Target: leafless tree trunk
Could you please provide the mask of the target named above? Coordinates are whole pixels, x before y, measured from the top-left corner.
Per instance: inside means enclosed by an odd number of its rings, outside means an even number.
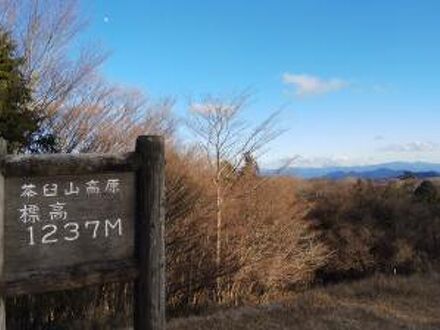
[[[243,93],[228,99],[224,99],[211,96],[206,97],[200,102],[190,102],[190,118],[187,125],[199,139],[200,143],[213,170],[213,184],[215,185],[216,197],[216,261],[218,274],[221,266],[223,241],[222,237],[223,221],[223,207],[225,195],[233,183],[233,177],[237,170],[243,163],[245,154],[255,154],[270,142],[281,134],[281,130],[276,128],[278,112],[274,113],[256,127],[250,127],[241,117],[249,99],[249,95]]]
[[[32,93],[32,109],[42,118],[41,131],[53,133],[57,140],[57,152],[114,152],[133,149],[137,135],[150,134],[172,135],[175,123],[170,110],[175,102],[169,98],[153,101],[137,90],[115,86],[104,79],[100,72],[100,67],[107,56],[95,43],[92,47],[84,46],[77,37],[85,26],[84,13],[79,10],[80,0],[0,0],[0,26],[9,32],[16,44],[17,56],[24,59],[22,70],[31,85]],[[52,322],[54,318],[61,320],[69,316],[78,317],[99,317],[104,314],[123,312],[116,307],[119,303],[129,308],[130,302],[126,295],[117,292],[126,292],[126,284],[109,284],[102,287],[85,289],[78,294],[59,292],[41,296],[21,296],[8,299],[9,305],[16,313],[14,319],[9,320],[13,328],[30,328],[48,327],[37,322]],[[52,302],[56,300],[60,302],[56,307]]]
[[[217,226],[216,230],[217,234],[216,247],[216,263],[217,267],[220,267],[221,261],[221,242],[222,220],[222,212],[223,198],[222,194],[221,185],[217,183],[216,186],[216,210]]]
[[[132,149],[137,135],[157,133],[170,136],[176,124],[171,115],[173,99],[166,99],[152,102],[137,90],[116,87],[103,80],[99,71],[101,65],[108,55],[95,45],[78,47],[73,45],[80,33],[86,26],[84,14],[80,13],[79,0],[0,0],[0,25],[10,32],[17,45],[18,55],[24,58],[23,71],[31,83],[33,103],[32,108],[45,118],[41,124],[44,131],[53,133],[58,139],[58,151],[64,152],[117,151]]]
[[[79,0],[54,1],[46,0],[0,0],[0,24],[11,33],[17,45],[18,52],[24,59],[23,72],[32,84],[34,104],[35,108],[41,111],[50,108],[55,105],[66,101],[88,79],[96,75],[97,69],[106,58],[106,54],[95,47],[81,47],[77,55],[72,58],[72,51],[79,49],[73,47],[73,43],[86,24],[79,11]]]

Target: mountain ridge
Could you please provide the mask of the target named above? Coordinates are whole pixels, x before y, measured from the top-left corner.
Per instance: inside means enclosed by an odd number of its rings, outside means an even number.
[[[398,161],[394,162],[390,162],[368,165],[346,166],[312,167],[288,167],[279,173],[275,170],[263,170],[263,174],[270,175],[281,175],[294,176],[306,179],[320,178],[333,179],[343,179],[349,177],[372,179],[384,179],[397,178],[409,172],[416,177],[427,178],[440,176],[440,164],[427,162],[411,162]]]

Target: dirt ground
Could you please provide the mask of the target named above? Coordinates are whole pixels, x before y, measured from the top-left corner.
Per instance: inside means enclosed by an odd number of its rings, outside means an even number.
[[[250,329],[254,330],[279,329],[308,329],[312,330],[331,329],[440,329],[440,275],[436,274],[405,277],[393,276],[388,277],[378,276],[359,281],[312,289],[280,303],[255,307],[246,306],[216,312],[210,315],[173,319],[168,322],[167,329],[215,330],[220,329]]]

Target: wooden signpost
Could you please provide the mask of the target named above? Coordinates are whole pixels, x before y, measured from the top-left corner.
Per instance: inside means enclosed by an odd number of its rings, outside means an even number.
[[[121,154],[108,154],[4,155],[6,146],[0,141],[0,330],[4,329],[7,323],[2,296],[28,294],[76,288],[107,282],[134,280],[134,330],[165,329],[164,237],[164,148],[162,138],[155,136],[142,136],[137,139],[135,152]]]

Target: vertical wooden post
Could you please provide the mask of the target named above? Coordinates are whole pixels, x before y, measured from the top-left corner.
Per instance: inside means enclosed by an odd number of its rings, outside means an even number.
[[[137,174],[137,210],[135,247],[139,265],[139,277],[135,284],[134,291],[134,330],[165,330],[165,279],[164,275],[165,261],[164,232],[164,139],[157,136],[139,136],[136,142],[136,151],[140,156],[142,166]]]
[[[5,212],[4,180],[3,176],[0,172],[0,277],[2,277],[3,273],[4,241],[3,237],[4,231],[4,214]],[[6,320],[5,299],[0,295],[0,330],[6,330]],[[0,156],[7,153],[7,144],[5,140],[0,137]]]

